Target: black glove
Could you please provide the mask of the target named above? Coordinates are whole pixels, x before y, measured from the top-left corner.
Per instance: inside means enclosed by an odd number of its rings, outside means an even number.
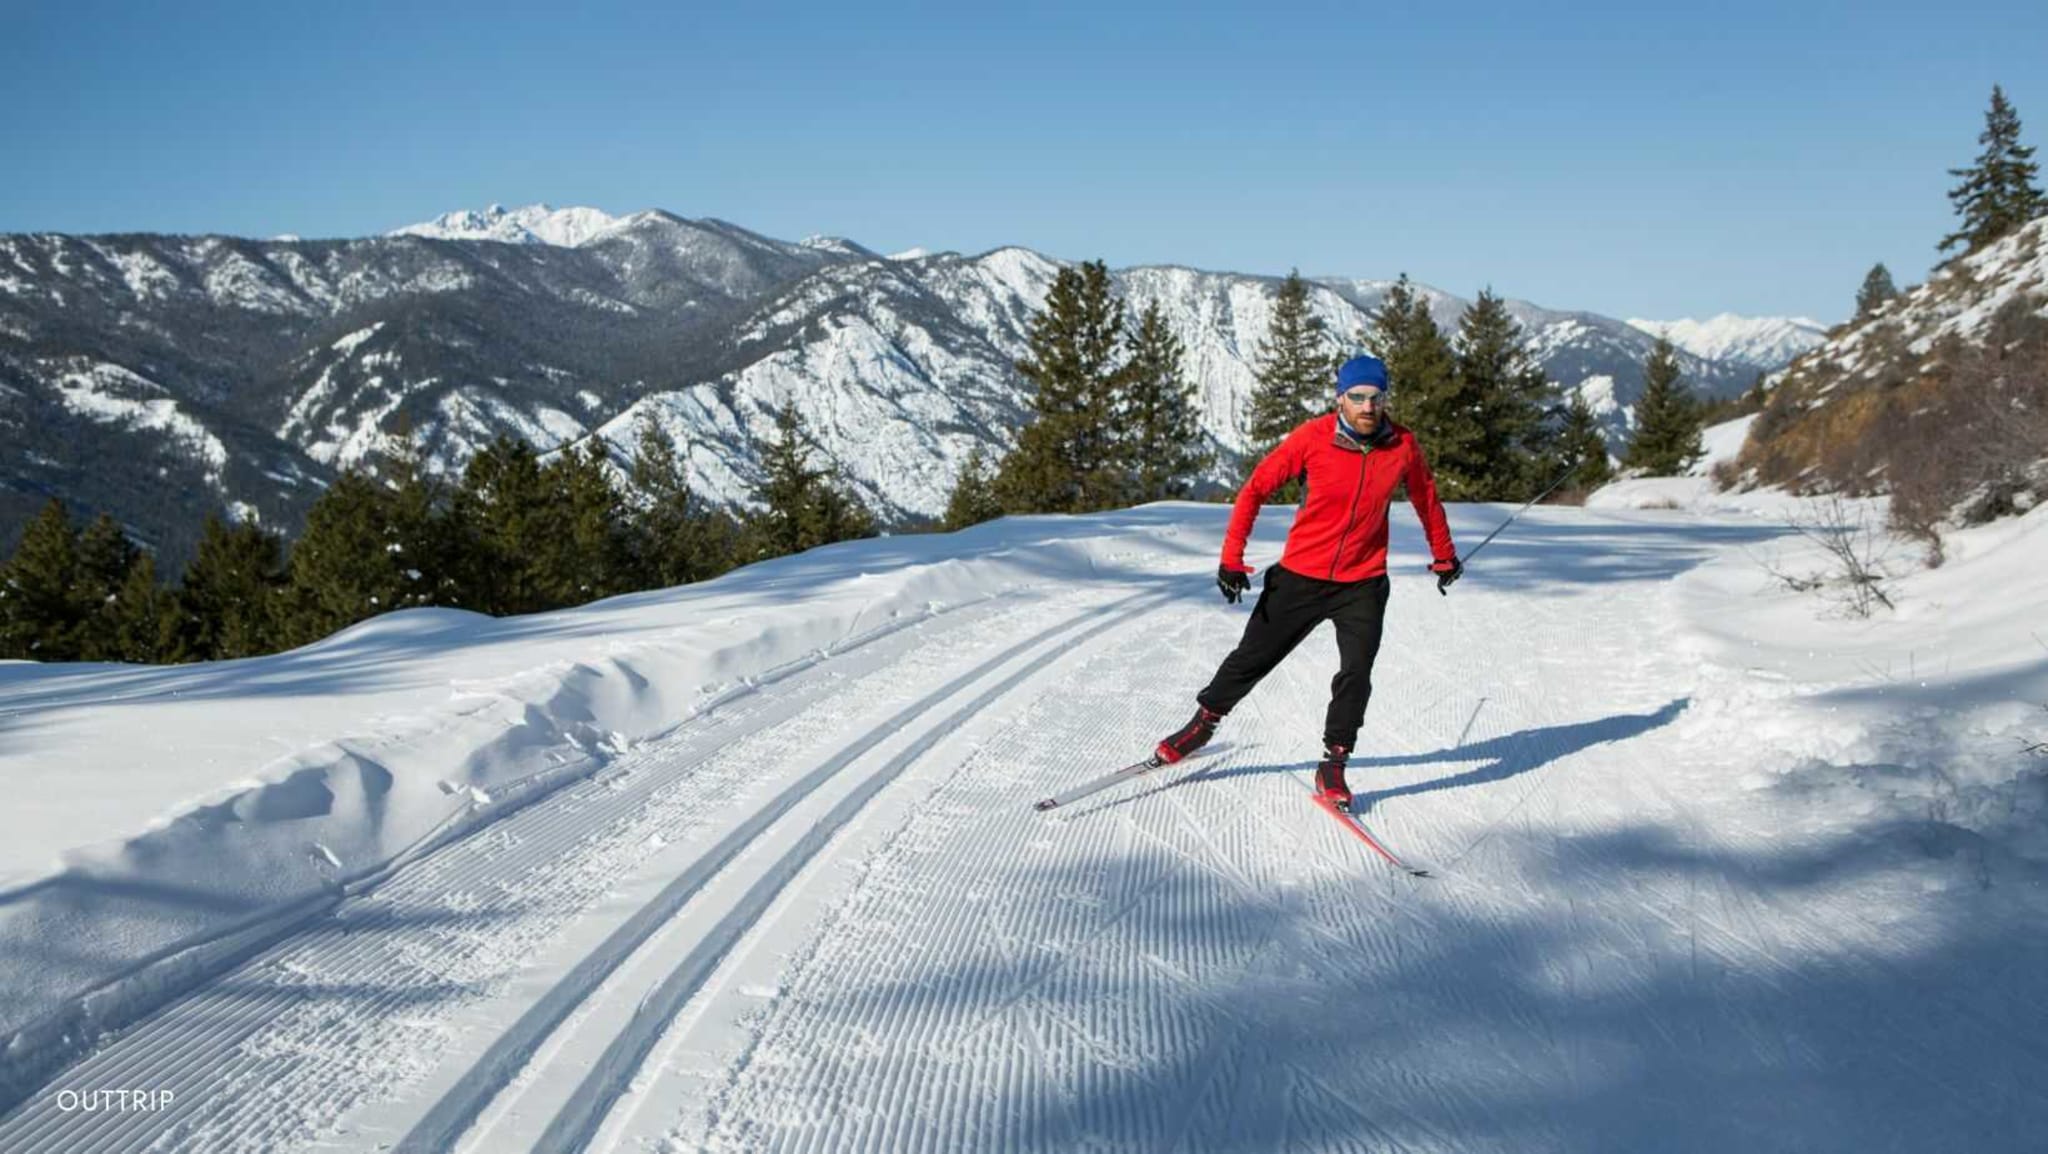
[[[1220,563],[1217,573],[1217,584],[1226,600],[1231,604],[1239,603],[1244,592],[1251,586],[1249,572]]]
[[[1440,595],[1447,595],[1447,587],[1458,580],[1463,571],[1462,563],[1454,554],[1450,559],[1433,562],[1430,567],[1431,571],[1437,575],[1437,585]]]

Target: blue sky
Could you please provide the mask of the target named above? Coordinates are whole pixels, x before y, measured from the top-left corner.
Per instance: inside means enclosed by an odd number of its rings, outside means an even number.
[[[1973,158],[1991,84],[2003,83],[2035,145],[2048,138],[2048,4],[1727,4],[1668,15],[1651,6],[1441,5],[1018,5],[993,13],[968,5],[595,5],[114,5],[0,1],[0,231],[367,235],[462,207],[538,202],[721,217],[774,236],[843,235],[881,251],[1025,245],[1058,256],[1271,273],[1381,277],[1402,273],[1467,296],[1483,286],[1553,307],[1662,318],[1730,311],[1843,317],[1868,266],[1884,260],[1902,285],[1923,278],[1950,223],[1947,170]]]

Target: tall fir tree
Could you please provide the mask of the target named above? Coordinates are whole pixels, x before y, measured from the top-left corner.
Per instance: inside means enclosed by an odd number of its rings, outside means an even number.
[[[1555,433],[1550,414],[1555,403],[1554,388],[1540,367],[1534,364],[1523,348],[1521,328],[1509,312],[1504,299],[1484,288],[1462,318],[1454,345],[1459,398],[1469,406],[1477,431],[1469,457],[1460,467],[1471,475],[1475,498],[1491,500],[1524,500],[1535,495],[1561,467],[1552,443]]]
[[[1557,456],[1563,461],[1560,468],[1569,467],[1573,470],[1568,487],[1576,489],[1592,489],[1608,483],[1612,478],[1613,472],[1605,440],[1594,414],[1583,395],[1574,391],[1565,407],[1556,447]]]
[[[1862,282],[1855,299],[1855,320],[1863,320],[1875,313],[1887,302],[1898,297],[1899,293],[1886,266],[1881,262],[1874,265]]]
[[[1003,507],[997,497],[994,482],[996,471],[989,463],[984,448],[977,444],[970,452],[957,477],[941,521],[941,528],[946,531],[956,531],[1003,516]]]
[[[195,556],[185,570],[177,593],[180,649],[187,660],[217,660],[254,656],[278,649],[286,578],[281,537],[251,520],[228,526],[216,515],[208,515]]]
[[[794,404],[778,410],[776,439],[763,452],[763,478],[753,494],[761,508],[747,515],[742,524],[742,548],[747,560],[752,561],[798,553],[814,547],[873,535],[875,530],[871,516],[840,489],[833,471],[811,464],[811,448]]]
[[[1019,433],[1017,446],[1004,458],[995,483],[998,498],[1007,513],[1078,513],[1113,507],[1123,499],[1128,466],[1120,420],[1121,349],[1125,323],[1123,303],[1115,292],[1105,264],[1093,261],[1057,273],[1043,309],[1029,322],[1029,355],[1017,368],[1033,386],[1033,417]]]
[[[1649,476],[1671,476],[1683,473],[1704,454],[1700,406],[1682,381],[1676,348],[1666,336],[1659,336],[1645,367],[1645,389],[1635,404],[1635,426],[1623,456],[1623,466]]]
[[[550,567],[543,559],[565,530],[533,448],[518,438],[503,434],[472,456],[451,501],[461,594],[467,608],[495,615],[525,614],[555,607],[544,579]]]
[[[689,488],[687,470],[672,440],[655,420],[644,414],[636,427],[636,444],[628,475],[634,498],[629,516],[639,584],[643,587],[667,587],[711,578],[729,569],[733,563],[733,523],[724,513],[704,506]]]
[[[80,610],[78,658],[89,661],[126,661],[116,632],[123,615],[120,601],[131,574],[144,555],[109,514],[101,512],[79,537],[76,599]]]
[[[1185,498],[1192,493],[1195,479],[1210,466],[1213,456],[1204,443],[1195,403],[1196,389],[1185,377],[1183,345],[1170,329],[1161,306],[1155,300],[1148,305],[1131,335],[1122,388],[1126,401],[1124,429],[1132,462],[1128,499],[1131,504]]]
[[[562,606],[582,604],[631,588],[631,555],[626,504],[612,480],[604,439],[594,437],[581,448],[572,445],[558,453],[542,470],[543,485],[550,510],[549,522],[557,528],[534,558],[538,584],[551,604]]]
[[[1391,415],[1415,433],[1431,465],[1440,494],[1447,500],[1471,500],[1481,490],[1488,466],[1481,449],[1482,435],[1478,404],[1465,387],[1452,346],[1431,316],[1427,298],[1415,290],[1404,273],[1386,295],[1365,335],[1366,347],[1388,365]]]
[[[1245,462],[1246,474],[1301,422],[1329,408],[1333,392],[1337,350],[1323,320],[1313,311],[1307,284],[1297,271],[1292,271],[1274,295],[1270,330],[1258,344],[1254,364],[1256,384],[1251,399],[1247,433],[1250,449]]]
[[[460,579],[461,549],[451,512],[449,485],[429,469],[425,448],[408,421],[403,421],[396,452],[380,462],[379,474],[390,490],[390,537],[405,585],[396,607],[443,606],[469,608]]]
[[[2021,123],[2017,113],[1998,85],[1994,85],[1983,131],[1978,138],[1983,148],[1973,165],[1948,171],[1962,182],[1948,193],[1962,226],[1939,242],[1939,252],[1960,245],[1966,254],[1992,242],[2048,211],[2048,201],[2034,182],[2039,169],[2032,159],[2034,148],[2020,144]]]
[[[144,553],[129,570],[109,613],[111,648],[105,659],[133,663],[166,663],[185,659],[180,648],[178,634],[179,621],[177,596],[158,582],[154,556]]]
[[[27,527],[13,555],[0,570],[0,657],[45,661],[71,661],[79,658],[86,607],[79,597],[79,537],[62,500],[51,499]]]
[[[304,645],[345,627],[401,606],[409,585],[405,575],[405,562],[395,540],[392,493],[364,471],[345,470],[308,510],[306,526],[291,548],[288,563],[289,589],[281,625],[285,645]]]

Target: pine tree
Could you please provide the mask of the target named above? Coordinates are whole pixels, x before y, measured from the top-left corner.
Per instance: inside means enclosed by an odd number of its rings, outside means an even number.
[[[459,582],[467,608],[496,615],[524,614],[555,607],[542,578],[549,566],[535,562],[558,540],[564,528],[533,448],[515,437],[503,434],[471,458],[452,500],[453,528],[461,559]]]
[[[946,531],[955,531],[1002,516],[1003,508],[996,496],[994,481],[995,471],[990,465],[983,447],[977,444],[970,452],[954,484],[940,527]]]
[[[143,555],[112,516],[102,512],[79,537],[76,600],[80,614],[78,644],[78,659],[89,661],[123,661],[115,631],[121,615],[119,601],[131,572]]]
[[[1438,451],[1431,456],[1470,473],[1476,491],[1469,495],[1488,500],[1524,500],[1535,495],[1562,466],[1552,451],[1553,428],[1548,419],[1555,400],[1553,387],[1543,371],[1530,360],[1523,347],[1521,329],[1500,297],[1485,288],[1462,318],[1454,345],[1459,398],[1471,405],[1477,436],[1471,443],[1472,455],[1462,464]],[[1425,452],[1433,447],[1425,440]]]
[[[396,534],[394,493],[366,473],[353,469],[344,472],[309,509],[305,529],[294,544],[289,557],[290,586],[282,625],[286,645],[302,645],[321,639],[342,628],[404,605],[413,584],[406,576],[408,562]]]
[[[281,538],[251,520],[228,527],[215,515],[208,515],[195,556],[185,571],[177,596],[180,649],[188,660],[211,660],[238,658],[271,652],[278,647],[281,603],[286,584]]]
[[[1256,384],[1251,400],[1247,434],[1250,449],[1246,459],[1246,474],[1301,422],[1329,408],[1334,389],[1335,349],[1322,319],[1311,309],[1308,284],[1293,270],[1274,296],[1272,319],[1268,333],[1258,346],[1255,361]]]
[[[1194,480],[1209,467],[1213,457],[1204,444],[1195,402],[1196,390],[1183,374],[1184,346],[1170,330],[1161,306],[1155,301],[1149,304],[1130,338],[1130,354],[1123,371],[1123,395],[1128,399],[1124,427],[1133,464],[1128,501],[1136,503],[1185,498],[1192,492]]]
[[[178,637],[179,615],[176,595],[159,584],[154,557],[144,553],[129,570],[114,602],[109,608],[111,647],[105,659],[133,663],[167,663],[185,659],[180,650]]]
[[[1659,336],[1645,368],[1645,388],[1635,407],[1635,427],[1623,456],[1623,465],[1648,476],[1669,476],[1682,474],[1704,454],[1699,405],[1681,380],[1676,348],[1667,337]]]
[[[777,412],[777,438],[763,453],[763,479],[753,494],[761,508],[747,517],[742,525],[745,557],[751,561],[798,553],[822,545],[874,535],[873,519],[839,490],[833,472],[810,465],[810,450],[796,408],[790,404]]]
[[[401,451],[381,463],[380,473],[390,489],[390,536],[399,571],[406,581],[394,608],[431,606],[470,607],[461,584],[461,540],[455,532],[447,484],[428,470],[425,448],[407,421],[402,420]]]
[[[1118,358],[1124,330],[1124,305],[1114,292],[1105,264],[1095,261],[1059,270],[1044,306],[1029,325],[1029,356],[1017,368],[1034,387],[1032,420],[1019,432],[1017,447],[1004,458],[995,484],[1003,509],[1011,513],[1088,512],[1116,506],[1124,495],[1126,469],[1118,392],[1122,366]]]
[[[1404,273],[1383,300],[1365,337],[1367,347],[1388,365],[1391,408],[1396,419],[1415,433],[1431,465],[1439,492],[1446,500],[1471,500],[1481,489],[1488,466],[1479,447],[1482,438],[1478,404],[1465,389],[1451,345],[1430,314],[1427,298],[1414,290]]]
[[[78,660],[85,610],[79,597],[79,538],[63,501],[52,498],[27,527],[13,555],[0,571],[0,657],[49,661]]]
[[[549,522],[558,527],[533,558],[539,584],[550,603],[559,606],[583,604],[630,588],[631,553],[624,500],[612,482],[604,440],[595,437],[581,449],[572,446],[557,454],[541,472],[551,511]]]
[[[1573,469],[1570,486],[1579,489],[1592,489],[1608,483],[1612,478],[1612,469],[1606,444],[1595,415],[1582,394],[1574,391],[1565,410],[1557,441],[1557,454],[1563,460],[1559,468],[1569,467]]]
[[[1862,320],[1873,314],[1887,302],[1897,297],[1899,293],[1886,266],[1880,261],[1869,271],[1857,293],[1855,303],[1856,308],[1855,319]]]
[[[1967,253],[1992,242],[2048,211],[2048,200],[2034,182],[2039,167],[2032,160],[2034,148],[2019,144],[2021,124],[2017,113],[1998,86],[1994,85],[1984,131],[1978,138],[1983,147],[1974,165],[1948,171],[1962,182],[1948,194],[1962,222],[1961,227],[1941,240],[1939,252],[1961,244]]]
[[[643,413],[636,427],[636,445],[628,476],[634,497],[629,517],[638,584],[642,587],[665,587],[709,579],[729,569],[734,564],[733,527],[730,517],[702,505],[688,487],[687,472],[670,438],[653,418]]]

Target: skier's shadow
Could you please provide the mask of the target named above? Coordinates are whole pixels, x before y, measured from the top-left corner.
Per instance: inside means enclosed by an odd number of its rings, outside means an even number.
[[[1370,804],[1397,797],[1482,785],[1514,777],[1596,745],[1630,739],[1670,723],[1689,705],[1690,697],[1680,697],[1647,714],[1619,714],[1593,720],[1528,729],[1454,747],[1424,753],[1355,758],[1350,762],[1348,778],[1359,800]],[[1306,771],[1313,763],[1289,762],[1226,766],[1211,763],[1140,792],[1106,802],[1076,814],[1097,812],[1138,801],[1151,795],[1199,781],[1218,781],[1231,778]],[[1483,761],[1480,766],[1438,778],[1377,790],[1359,788],[1370,783],[1370,770],[1445,761]]]

